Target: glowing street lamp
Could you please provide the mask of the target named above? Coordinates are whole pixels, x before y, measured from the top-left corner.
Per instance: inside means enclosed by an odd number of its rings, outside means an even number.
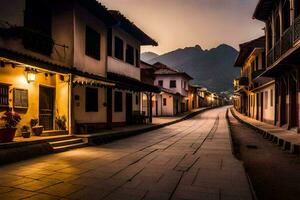
[[[28,83],[33,82],[36,80],[36,71],[34,70],[27,69],[25,70],[27,74],[27,79]]]

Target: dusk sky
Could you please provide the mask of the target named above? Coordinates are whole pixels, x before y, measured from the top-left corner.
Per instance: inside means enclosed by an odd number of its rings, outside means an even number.
[[[263,35],[263,25],[262,23],[252,19],[252,15],[258,0],[100,0],[100,2],[110,9],[115,9],[120,11],[125,15],[145,32],[160,43],[158,47],[143,47],[141,51],[152,51],[159,54],[165,53],[180,48],[190,46],[194,46],[198,44],[204,49],[209,49],[224,43],[228,44],[238,49],[238,44],[257,37]]]

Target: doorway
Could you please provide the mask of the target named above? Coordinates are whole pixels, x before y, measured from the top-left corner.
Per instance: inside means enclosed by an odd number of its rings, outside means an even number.
[[[55,89],[53,88],[48,87],[40,86],[39,91],[39,124],[43,126],[44,128],[44,130],[54,130],[53,125],[54,117],[53,119],[54,113],[54,95]]]
[[[132,103],[132,94],[130,93],[126,93],[126,124],[128,125],[132,124],[132,113],[133,115],[132,106],[133,108]]]
[[[260,100],[261,98],[260,105],[261,110],[260,113],[261,111],[260,115],[261,113],[260,121],[264,122],[263,121],[264,115],[263,116],[264,110],[264,92],[261,92],[260,95]]]

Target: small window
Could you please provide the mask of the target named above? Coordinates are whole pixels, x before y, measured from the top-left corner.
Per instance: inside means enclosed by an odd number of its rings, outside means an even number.
[[[86,25],[86,30],[85,47],[85,51],[86,55],[98,60],[100,60],[100,34],[91,28],[87,26]]]
[[[166,98],[163,98],[163,106],[166,106],[167,105],[167,101]]]
[[[6,85],[0,84],[0,107],[8,107],[9,105],[9,89],[8,85]]]
[[[273,107],[273,89],[271,89],[270,94],[270,100],[271,98],[270,106]]]
[[[122,92],[116,91],[115,90],[114,103],[114,111],[117,112],[122,112]]]
[[[140,96],[136,95],[136,105],[140,104],[139,103],[139,97]]]
[[[96,88],[88,88],[87,86],[86,91],[86,97],[85,106],[86,112],[98,112],[98,89]]]
[[[115,37],[115,48],[114,52],[115,50],[114,54],[115,52],[115,57],[121,60],[125,59],[124,58],[124,45],[123,40],[117,37]]]
[[[170,80],[170,88],[176,88],[176,80]]]
[[[136,68],[137,66],[139,69],[140,65],[140,56],[139,51],[137,48],[135,51],[136,64]]]
[[[24,89],[14,89],[14,108],[21,109],[27,109],[28,107],[28,90]]]
[[[163,87],[163,80],[159,80],[158,82],[158,86]]]
[[[134,65],[134,48],[132,46],[128,45],[126,47],[126,63],[130,63],[128,64]]]

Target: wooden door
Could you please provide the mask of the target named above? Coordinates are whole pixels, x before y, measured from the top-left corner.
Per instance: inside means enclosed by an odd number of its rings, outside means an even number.
[[[47,87],[41,86],[40,85],[39,92],[39,124],[43,126],[44,126],[44,130],[53,130],[54,112],[54,93],[55,89]]]

